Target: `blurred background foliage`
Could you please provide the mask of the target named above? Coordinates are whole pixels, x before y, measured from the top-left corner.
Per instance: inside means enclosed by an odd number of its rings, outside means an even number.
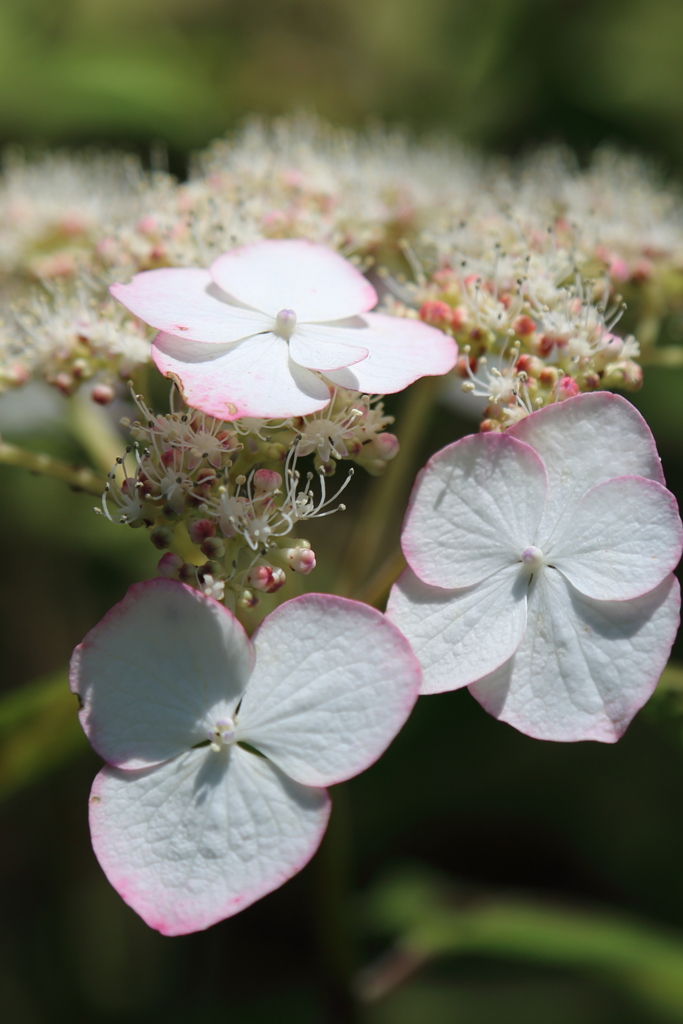
[[[530,740],[488,717],[465,691],[424,699],[386,757],[335,795],[337,820],[348,819],[354,851],[335,848],[335,831],[319,859],[283,889],[206,933],[169,941],[146,928],[107,885],[89,848],[86,820],[87,792],[98,762],[81,737],[63,671],[72,648],[136,579],[153,574],[154,554],[142,532],[117,528],[92,514],[92,498],[4,466],[0,472],[2,549],[0,654],[5,694],[0,705],[0,1005],[11,1024],[192,1022],[227,1013],[240,1024],[311,1024],[335,1017],[320,980],[329,953],[315,906],[347,912],[360,947],[346,951],[351,967],[371,963],[356,979],[368,1024],[644,1024],[683,1018],[683,673],[670,669],[658,695],[617,746],[548,744]],[[37,146],[112,146],[136,150],[147,160],[166,143],[172,171],[183,174],[189,152],[236,125],[246,114],[311,109],[339,124],[359,126],[378,118],[420,133],[445,132],[492,151],[516,153],[547,141],[568,142],[583,156],[604,140],[651,153],[676,175],[683,165],[683,5],[677,0],[252,0],[2,0],[0,7],[0,142]],[[638,402],[655,430],[671,488],[683,497],[681,374],[649,370]],[[25,445],[85,464],[93,455],[63,424],[60,408],[32,434],[7,409],[0,430]],[[329,586],[368,486],[358,473],[348,496],[349,514],[310,532],[322,569],[310,584]],[[429,439],[415,461],[472,428],[444,410],[435,410]],[[361,897],[329,892],[319,865],[329,856]],[[391,401],[400,434],[400,397]],[[390,529],[398,536],[400,506]]]

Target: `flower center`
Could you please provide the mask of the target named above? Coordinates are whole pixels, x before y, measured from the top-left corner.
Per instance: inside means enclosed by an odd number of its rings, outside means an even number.
[[[524,566],[531,572],[537,571],[544,564],[544,556],[542,551],[536,546],[530,546],[524,550],[521,556],[521,560]]]
[[[220,752],[221,748],[235,743],[235,724],[232,718],[224,718],[217,721],[213,729],[208,731],[211,749],[215,752]]]
[[[277,335],[288,341],[291,337],[296,325],[297,320],[295,311],[288,309],[281,309],[276,316],[273,332]]]

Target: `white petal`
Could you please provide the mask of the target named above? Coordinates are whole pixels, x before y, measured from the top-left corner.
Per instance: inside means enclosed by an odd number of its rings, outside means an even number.
[[[529,577],[516,566],[511,566],[475,586],[456,590],[445,590],[422,583],[409,568],[403,573],[391,591],[386,614],[408,639],[423,668],[422,694],[453,690],[468,685],[493,671],[512,656],[522,640],[526,624],[526,599]]]
[[[520,562],[522,551],[534,544],[546,490],[546,474],[541,460],[531,448],[506,435],[485,433],[463,438],[434,455],[419,475],[413,490],[402,533],[402,547],[409,565],[423,582],[448,589],[471,586],[506,566]]]
[[[368,323],[369,330],[358,331],[356,343],[365,347],[369,353],[368,358],[345,369],[326,374],[338,386],[365,393],[394,393],[404,389],[420,377],[445,374],[456,364],[458,349],[453,339],[442,332],[420,321],[401,317],[367,313],[361,318]],[[357,329],[347,327],[347,335],[351,341]]]
[[[218,257],[210,267],[211,276],[219,287],[242,303],[275,316],[281,309],[293,309],[299,322],[335,320],[359,314],[373,308],[377,302],[377,295],[371,284],[351,263],[329,248],[303,240],[264,240],[236,248]]]
[[[155,340],[152,351],[153,360],[162,373],[179,379],[183,396],[189,405],[206,413],[225,420],[232,420],[242,416],[262,418],[274,418],[308,414],[319,411],[330,402],[329,388],[311,371],[299,366],[289,358],[288,344],[285,340],[272,334],[261,334],[230,346],[206,345],[160,333]]]
[[[231,715],[243,692],[253,664],[252,647],[241,625],[223,605],[174,580],[157,579],[131,586],[123,600],[114,606],[76,649],[72,658],[70,683],[82,702],[81,723],[93,746],[107,762],[131,769],[161,762],[207,738],[207,720]]]
[[[297,326],[289,344],[291,360],[300,365],[314,370],[327,371],[349,366],[367,358],[368,350],[356,344],[349,344],[347,340],[348,331],[344,332],[344,328],[332,327],[322,324],[303,324]]]
[[[679,623],[680,591],[674,575],[668,577],[653,591],[632,601],[600,602],[581,596],[557,571],[544,568],[531,592],[525,638],[510,662],[469,689],[488,712],[534,738],[559,741],[594,740],[614,743],[623,733],[634,715],[651,695],[666,664]]]
[[[258,311],[246,309],[230,304],[227,298],[216,287],[208,271],[194,268],[161,268],[136,274],[129,284],[113,284],[110,289],[111,294],[128,309],[146,323],[158,329],[180,337],[189,337],[208,343],[228,343],[272,328],[272,318]]]
[[[566,517],[544,552],[548,561],[563,573],[575,587],[585,595],[600,600],[624,600],[640,596],[657,586],[679,563],[683,542],[683,530],[674,496],[660,484],[642,477],[628,476],[609,480],[591,489],[575,506],[570,517]]]
[[[589,488],[610,478],[627,475],[643,476],[663,484],[664,480],[652,433],[643,418],[629,402],[620,396],[602,392],[581,395],[539,410],[510,428],[507,433],[532,446],[543,459],[548,475],[548,497],[538,542],[540,548],[565,514],[571,517],[575,503]]]
[[[301,869],[313,855],[323,835],[329,815],[329,798],[324,790],[305,787],[291,781],[265,759],[234,746],[216,754],[207,747],[194,750],[154,768],[135,772],[106,768],[95,778],[90,801],[90,823],[94,850],[107,877],[119,894],[150,926],[169,936],[202,930],[233,915],[276,888]]]
[[[313,594],[286,602],[267,617],[253,637],[257,665],[239,711],[237,735],[273,760],[290,776],[309,785],[328,785],[353,777],[378,758],[404,724],[417,698],[421,679],[419,666],[404,636],[378,612],[368,606],[334,596]]]

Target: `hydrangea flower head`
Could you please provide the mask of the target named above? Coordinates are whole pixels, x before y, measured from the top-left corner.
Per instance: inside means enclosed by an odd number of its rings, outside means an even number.
[[[187,404],[225,420],[242,416],[267,417],[308,415],[325,407],[330,401],[329,388],[318,373],[340,387],[370,394],[401,391],[420,376],[444,374],[456,364],[457,347],[453,339],[419,321],[368,312],[377,304],[377,295],[371,284],[353,265],[331,249],[302,240],[269,239],[236,248],[215,259],[209,270],[170,268],[152,270],[136,275],[129,285],[112,285],[112,294],[135,315],[160,331],[154,343],[153,358],[161,372],[180,380]]]
[[[90,800],[91,831],[95,852],[112,885],[149,925],[168,935],[190,933],[229,917],[282,884],[309,861],[323,836],[331,806],[325,787],[360,773],[383,752],[410,714],[420,686],[420,668],[406,640],[380,613],[360,603],[325,595],[308,595],[280,605],[262,624],[251,642],[234,616],[216,601],[172,580],[160,579],[135,585],[75,649],[70,681],[81,702],[81,723],[92,744],[108,764],[95,779]]]
[[[666,488],[651,432],[636,410],[621,397],[605,393],[575,397],[532,414],[503,434],[480,434],[464,438],[435,454],[416,481],[401,539],[409,567],[392,589],[387,614],[411,642],[424,668],[424,694],[467,687],[488,711],[533,737],[565,741],[587,739],[615,742],[651,694],[665,664],[679,623],[680,591],[672,572],[680,557],[683,533],[675,499]]]

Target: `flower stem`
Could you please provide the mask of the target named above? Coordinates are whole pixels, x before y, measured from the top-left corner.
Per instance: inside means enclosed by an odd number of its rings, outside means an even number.
[[[352,594],[352,598],[383,610],[390,588],[406,567],[406,560],[399,546],[389,555],[367,582],[360,587]]]
[[[79,490],[100,497],[104,491],[106,480],[94,471],[86,467],[72,466],[60,460],[46,454],[33,452],[5,442],[0,442],[0,463],[24,468],[31,472],[62,480],[75,490]]]
[[[351,981],[358,966],[351,919],[350,893],[351,889],[351,837],[349,800],[346,785],[336,785],[333,790],[333,811],[327,831],[313,863],[314,879],[314,917],[325,1005],[325,1024],[357,1024],[357,1003],[351,992]]]
[[[402,510],[413,477],[416,459],[419,453],[425,429],[429,424],[435,404],[435,397],[442,383],[442,377],[423,377],[410,387],[402,410],[399,415],[398,434],[401,447],[397,456],[388,466],[386,473],[371,485],[363,508],[353,529],[335,590],[338,595],[347,596],[355,592],[368,578],[376,562],[378,553],[388,537],[396,510]]]

